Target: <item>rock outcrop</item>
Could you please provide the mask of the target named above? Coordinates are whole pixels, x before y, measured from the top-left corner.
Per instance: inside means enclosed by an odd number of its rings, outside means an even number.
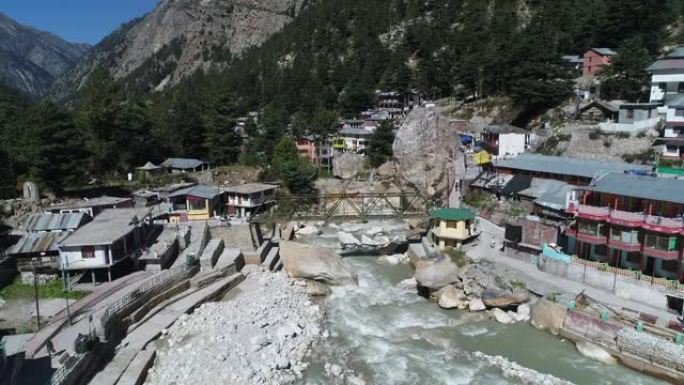
[[[394,155],[397,160],[396,168],[401,184],[407,184],[415,186],[423,196],[428,197],[439,195],[447,191],[447,183],[461,178],[465,175],[464,152],[459,150],[461,145],[458,140],[459,136],[450,126],[448,119],[435,108],[415,108],[407,117],[401,126],[393,144]],[[385,166],[389,169],[393,166]],[[383,167],[383,173],[387,172]]]
[[[351,179],[355,177],[365,170],[366,166],[366,158],[360,155],[349,153],[345,153],[340,156],[333,157],[333,171],[335,176],[342,179]]]
[[[417,260],[415,267],[415,278],[419,286],[434,290],[438,290],[458,281],[458,266],[449,259],[444,257],[438,259],[422,260]]]
[[[284,270],[293,278],[304,278],[314,280],[319,280],[330,284],[337,285],[356,283],[357,279],[356,275],[351,267],[340,256],[329,249],[320,247],[293,242],[286,241],[280,243],[280,257],[283,263]]]
[[[563,306],[545,299],[542,299],[533,306],[531,310],[531,319],[530,321],[531,325],[540,330],[545,330],[554,335],[559,335],[560,331],[563,326],[567,313],[567,309]]]
[[[503,294],[490,289],[486,289],[482,294],[482,300],[484,304],[488,307],[507,308],[521,304],[529,300],[529,294],[526,292],[518,292],[506,294]]]

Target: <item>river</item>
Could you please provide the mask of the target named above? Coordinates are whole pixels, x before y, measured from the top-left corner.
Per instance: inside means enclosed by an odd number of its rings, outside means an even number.
[[[404,265],[396,266],[380,265],[375,262],[375,257],[346,258],[358,273],[359,287],[336,287],[325,300],[327,312],[326,326],[331,336],[313,346],[309,359],[310,366],[305,374],[303,383],[307,385],[345,384],[339,376],[332,379],[325,376],[325,364],[338,366],[344,370],[349,370],[370,385],[508,384],[539,383],[523,381],[525,376],[540,377],[528,368],[580,385],[645,384],[665,384],[657,380],[620,366],[603,364],[581,356],[576,350],[573,344],[535,329],[528,324],[502,325],[485,318],[485,314],[453,310],[443,310],[412,292],[406,292],[394,287],[398,282],[413,275],[410,267]],[[509,366],[491,358],[499,355],[524,367],[523,370],[509,370]]]

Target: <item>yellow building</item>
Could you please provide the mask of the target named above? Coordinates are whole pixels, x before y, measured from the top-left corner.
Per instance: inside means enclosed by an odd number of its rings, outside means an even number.
[[[199,185],[178,191],[168,196],[171,204],[171,211],[169,214],[169,219],[171,223],[178,223],[197,220],[205,220],[223,213],[223,192],[217,188]]]
[[[458,208],[443,208],[434,210],[431,214],[432,216],[430,233],[432,241],[441,249],[448,247],[458,248],[466,241],[479,235],[479,229],[476,228],[476,222],[474,213],[468,209]]]

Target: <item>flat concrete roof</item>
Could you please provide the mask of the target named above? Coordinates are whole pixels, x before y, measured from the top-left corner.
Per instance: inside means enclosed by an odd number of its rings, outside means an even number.
[[[106,209],[91,222],[83,226],[70,235],[58,245],[66,247],[86,246],[109,245],[129,234],[135,228],[134,218],[141,222],[151,212],[151,208],[126,208],[122,209]]]
[[[125,198],[106,196],[103,196],[95,198],[85,198],[72,203],[64,203],[51,206],[48,209],[48,211],[58,210],[73,209],[79,209],[96,207],[107,206],[112,206],[127,203],[133,200],[130,198]]]
[[[247,194],[251,194],[259,192],[273,190],[278,188],[277,185],[257,183],[249,183],[251,184],[246,184],[234,186],[226,187],[223,188],[224,191],[230,193]]]

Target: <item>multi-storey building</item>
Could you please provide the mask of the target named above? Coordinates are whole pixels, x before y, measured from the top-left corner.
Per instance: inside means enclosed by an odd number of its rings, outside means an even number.
[[[566,229],[567,242],[566,251],[580,258],[607,263],[613,266],[640,271],[646,275],[682,281],[683,276],[682,263],[684,244],[684,180],[650,177],[611,172],[597,177],[587,187],[578,187],[569,192],[566,204],[567,212],[574,215],[574,219]]]

